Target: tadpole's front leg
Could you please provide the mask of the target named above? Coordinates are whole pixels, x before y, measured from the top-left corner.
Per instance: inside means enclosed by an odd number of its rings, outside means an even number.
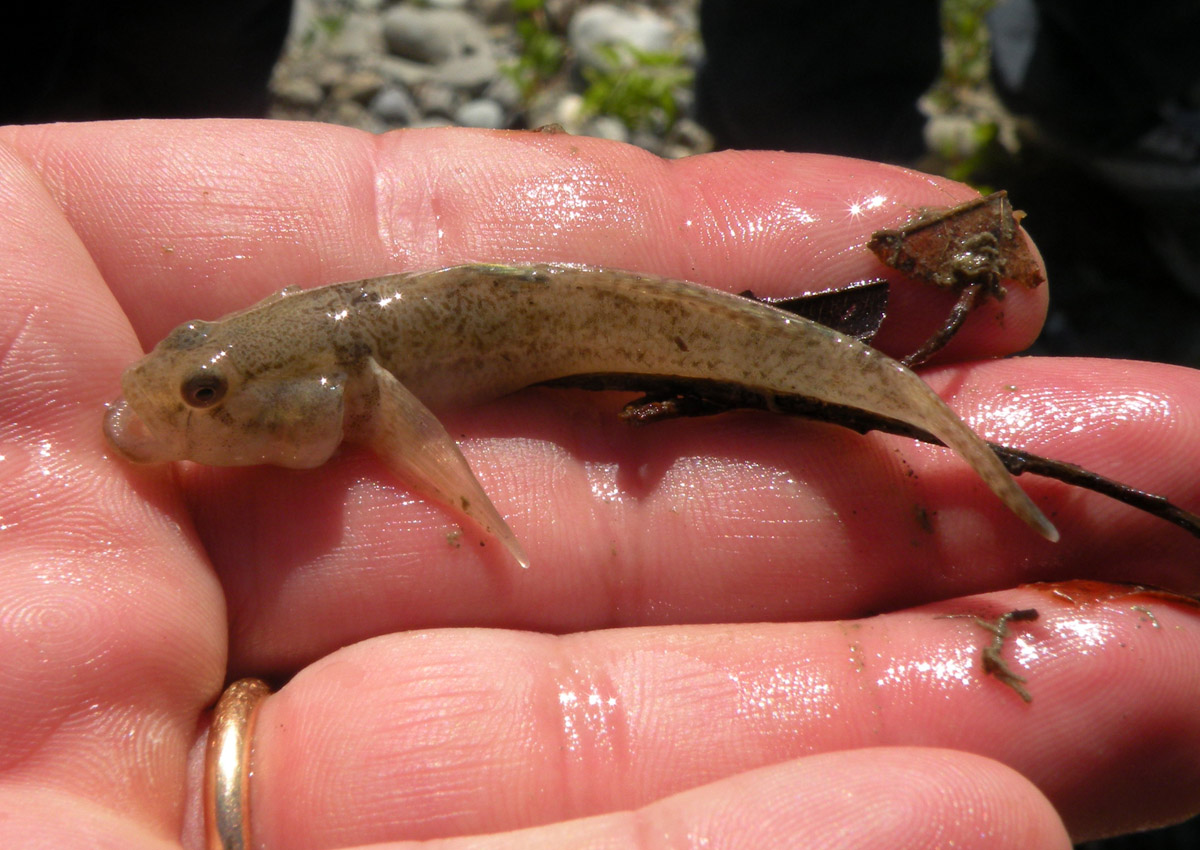
[[[398,475],[417,490],[470,519],[506,548],[521,567],[528,568],[529,560],[516,537],[484,491],[456,443],[433,413],[389,372],[371,358],[367,367],[366,383],[351,417],[352,425],[345,438],[368,446]]]

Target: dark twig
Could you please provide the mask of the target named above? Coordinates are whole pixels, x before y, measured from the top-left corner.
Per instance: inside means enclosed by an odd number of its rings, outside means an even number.
[[[983,295],[989,291],[983,284],[973,283],[963,288],[945,324],[914,352],[899,361],[911,370],[924,363],[934,354],[945,346],[956,334],[968,316],[983,299]]]
[[[575,376],[548,382],[547,385],[595,390],[645,391],[646,396],[627,404],[620,417],[634,424],[646,424],[673,418],[706,416],[737,409],[762,409],[834,424],[862,433],[879,431],[938,445],[945,445],[930,433],[902,422],[856,409],[801,396],[764,395],[740,386],[721,382],[656,376],[598,374]],[[1096,492],[1167,521],[1200,538],[1200,517],[1173,504],[1163,497],[1143,491],[1067,462],[1050,459],[1022,450],[990,442],[989,445],[1012,475],[1033,474]]]
[[[1028,473],[1057,480],[1102,494],[1174,524],[1200,538],[1200,517],[1173,504],[1164,497],[1131,487],[1071,463],[1049,459],[1021,450],[990,442],[990,446],[1013,475]]]

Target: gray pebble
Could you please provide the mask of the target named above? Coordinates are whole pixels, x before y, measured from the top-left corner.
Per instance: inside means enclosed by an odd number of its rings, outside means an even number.
[[[348,74],[348,69],[345,62],[329,60],[321,63],[313,72],[314,79],[326,89],[330,89],[342,83]]]
[[[428,116],[411,125],[411,129],[427,129],[448,127],[453,126],[452,122],[447,118],[435,116]]]
[[[449,85],[466,89],[480,89],[492,81],[498,74],[498,66],[492,55],[490,53],[467,56],[460,59],[447,61],[436,66],[436,79]]]
[[[484,92],[484,96],[499,103],[506,109],[512,111],[517,109],[521,104],[522,97],[521,92],[516,82],[509,76],[505,74],[499,74],[489,83]]]
[[[584,118],[583,99],[581,95],[573,92],[555,96],[544,95],[538,97],[529,105],[528,114],[529,126],[537,127],[555,124],[562,126],[566,132],[573,134],[581,134]]]
[[[714,145],[712,134],[703,126],[693,119],[685,117],[677,121],[670,134],[670,142],[679,149],[688,153],[711,150]]]
[[[434,67],[393,56],[386,55],[377,61],[378,68],[386,80],[401,85],[410,89],[431,79],[435,76]]]
[[[376,72],[365,70],[359,70],[348,74],[331,92],[331,96],[338,99],[351,100],[361,103],[367,103],[380,90],[384,83],[383,78]]]
[[[324,100],[324,91],[320,85],[310,77],[288,77],[275,80],[272,85],[272,92],[276,98],[287,105],[294,106],[315,107]]]
[[[388,124],[404,126],[413,124],[421,119],[421,113],[413,99],[406,90],[392,86],[387,86],[379,91],[369,104],[369,111],[377,117]]]
[[[473,0],[473,6],[476,12],[486,23],[511,23],[515,17],[512,0]]]
[[[666,139],[630,133],[615,116],[591,115],[583,108],[581,64],[611,70],[596,46],[614,40],[631,43],[641,52],[683,51],[685,61],[694,65],[700,60],[700,42],[682,36],[694,31],[698,0],[545,0],[539,17],[555,35],[568,29],[570,42],[562,70],[526,92],[500,68],[515,64],[521,47],[514,25],[521,15],[510,0],[294,0],[293,33],[272,85],[275,117],[335,121],[378,132],[389,128],[461,125],[492,127],[531,126],[559,123],[568,131],[639,143],[659,153],[678,155],[712,147],[706,132],[684,120],[678,123]],[[685,85],[673,92],[682,114],[689,114],[692,97]]]
[[[613,116],[599,115],[587,122],[581,131],[585,135],[620,142],[626,142],[629,138],[629,131],[623,122]]]
[[[477,99],[466,102],[455,111],[454,120],[459,126],[492,129],[503,129],[506,125],[505,112],[502,106],[495,101],[488,99]]]
[[[382,48],[382,25],[377,14],[347,14],[343,19],[341,25],[331,37],[326,49],[328,55],[338,58],[347,59],[379,53]]]
[[[462,11],[450,9],[431,9],[397,6],[385,12],[383,28],[387,45],[399,60],[413,63],[428,72],[425,78],[459,88],[478,91],[498,76],[498,68],[485,27],[473,17]],[[409,79],[410,85],[417,80]]]
[[[483,54],[490,55],[490,46],[486,30],[482,24],[470,15],[462,11],[449,9],[425,9],[402,5],[393,7],[385,12],[383,18],[383,33],[388,49],[397,56],[419,62],[437,64]]]
[[[428,82],[417,85],[412,91],[421,113],[426,116],[436,115],[448,118],[453,115],[454,111],[458,104],[459,99],[453,87],[437,82]]]
[[[657,135],[651,132],[646,130],[638,130],[632,133],[629,140],[631,144],[651,151],[658,152],[661,148],[661,143]]]
[[[363,105],[353,101],[344,101],[336,104],[329,115],[328,120],[339,125],[362,128],[370,132],[381,132],[387,128],[371,115]]]
[[[600,48],[615,43],[624,43],[644,52],[665,52],[671,47],[673,36],[671,23],[666,19],[646,9],[626,9],[606,3],[596,3],[580,9],[571,20],[568,29],[568,39],[583,65],[602,70],[612,68],[612,63]]]

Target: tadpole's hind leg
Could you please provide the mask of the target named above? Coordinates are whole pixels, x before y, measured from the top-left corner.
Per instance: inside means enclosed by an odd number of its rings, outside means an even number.
[[[697,396],[681,395],[663,395],[649,394],[624,405],[618,417],[632,424],[640,425],[677,418],[707,416],[726,412],[734,408],[729,405]]]
[[[437,418],[390,373],[371,359],[369,367],[375,390],[362,413],[358,432],[347,434],[347,438],[367,445],[398,475],[411,485],[439,502],[468,517],[508,550],[521,567],[528,568],[529,560],[516,537],[483,490],[456,443]]]

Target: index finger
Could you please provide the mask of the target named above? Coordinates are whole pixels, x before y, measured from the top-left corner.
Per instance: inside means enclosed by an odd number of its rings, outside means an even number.
[[[865,248],[872,232],[904,222],[921,207],[954,205],[976,195],[964,185],[895,167],[834,157],[763,152],[729,152],[667,162],[631,146],[563,134],[450,130],[407,131],[378,136],[331,126],[266,122],[203,121],[119,123],[8,129],[5,136],[41,170],[148,348],[183,319],[218,317],[288,285],[308,286],[465,262],[570,262],[618,267],[767,295],[794,295],[879,276],[893,280],[892,309],[877,345],[899,357],[914,350],[944,319],[954,296],[900,280]],[[951,354],[966,359],[1011,353],[1027,346],[1039,331],[1047,303],[1044,288],[1015,291],[1001,311],[986,306],[962,331]]]

